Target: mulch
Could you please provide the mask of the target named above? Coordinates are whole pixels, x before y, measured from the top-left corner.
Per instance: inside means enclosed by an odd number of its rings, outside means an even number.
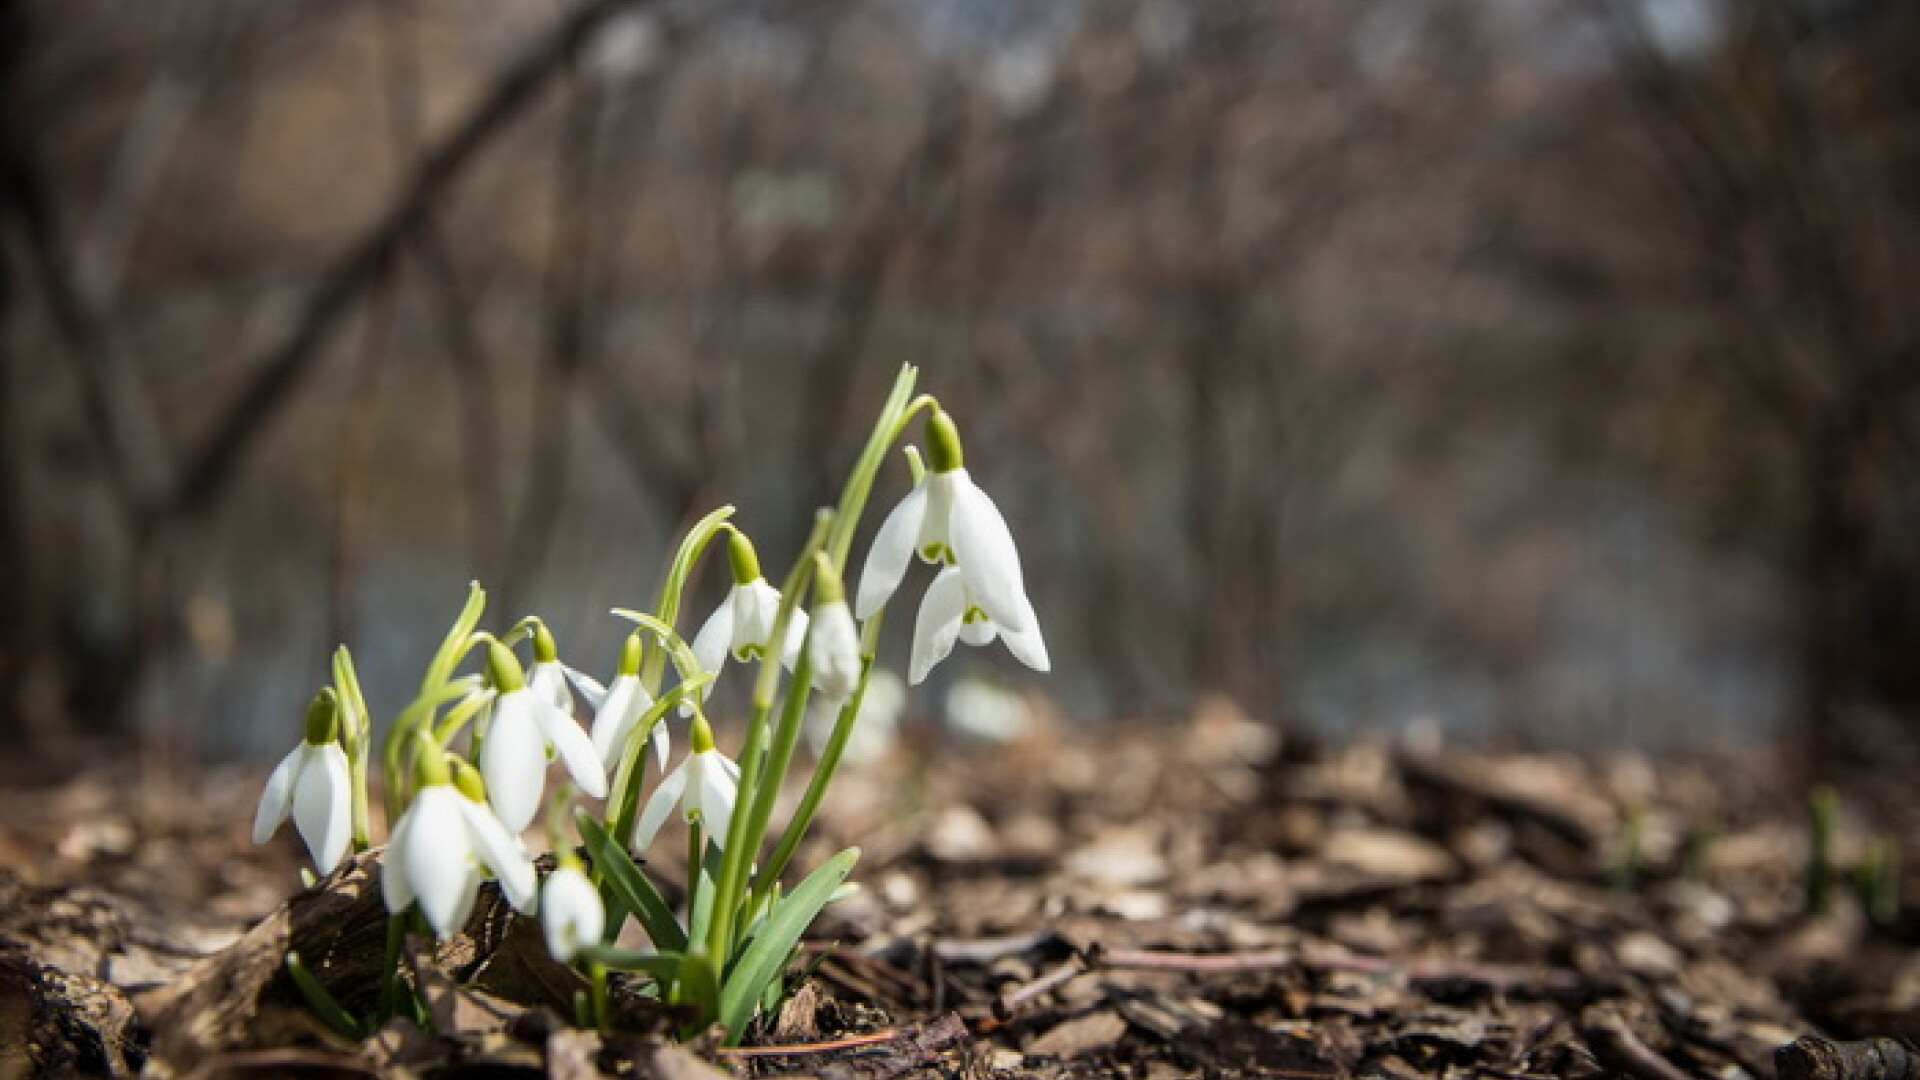
[[[1910,813],[1841,803],[1827,881],[1813,900],[1808,796],[1762,753],[1712,760],[1482,751],[1429,737],[1317,747],[1208,702],[1177,723],[1081,730],[1045,723],[1005,745],[920,737],[877,764],[844,774],[797,865],[809,866],[848,843],[862,847],[858,893],[827,908],[793,972],[798,990],[738,1048],[664,1038],[672,1016],[616,986],[617,1031],[600,1034],[567,1023],[578,976],[546,959],[536,925],[485,902],[463,936],[418,948],[410,969],[431,1014],[348,1042],[309,1015],[281,963],[292,948],[349,1008],[370,1004],[382,925],[373,853],[302,891],[297,840],[247,843],[258,771],[117,766],[50,780],[16,766],[0,791],[0,1078],[73,1075],[470,1077],[743,1076],[1043,1078],[1642,1077],[1920,1078],[1920,907],[1914,903]],[[669,858],[652,868],[669,889],[681,871]]]

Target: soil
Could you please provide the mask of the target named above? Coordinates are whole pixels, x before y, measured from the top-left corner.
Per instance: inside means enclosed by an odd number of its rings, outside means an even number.
[[[1914,903],[1912,819],[1890,811],[1870,822],[1843,798],[1826,860],[1814,859],[1806,796],[1759,755],[1713,762],[1486,752],[1427,740],[1317,748],[1209,703],[1179,725],[1069,732],[1046,725],[1009,744],[923,743],[840,779],[801,867],[857,843],[861,891],[827,908],[793,974],[799,989],[738,1048],[664,1038],[670,1017],[616,986],[617,1030],[603,1035],[568,1024],[577,976],[547,959],[535,925],[487,902],[464,934],[435,949],[421,942],[411,968],[431,1014],[351,1041],[333,1033],[302,1004],[282,961],[290,949],[350,1008],[370,1004],[382,936],[374,851],[306,890],[290,830],[258,849],[247,840],[261,772],[110,767],[50,781],[15,766],[0,793],[0,1079],[62,1075],[471,1077],[744,1076],[1042,1078],[1633,1077],[1920,1077],[1920,920]],[[669,885],[681,872],[669,861],[652,868]]]

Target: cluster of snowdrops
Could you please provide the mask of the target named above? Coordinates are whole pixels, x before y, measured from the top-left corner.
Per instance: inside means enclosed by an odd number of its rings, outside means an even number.
[[[349,1014],[294,954],[287,968],[314,1009],[345,1034],[361,1033],[395,1015],[425,1016],[400,963],[410,932],[427,929],[443,939],[463,929],[484,881],[493,880],[512,907],[541,920],[551,954],[580,968],[587,984],[575,1005],[582,1023],[609,1024],[608,971],[632,971],[643,991],[679,1008],[687,1035],[719,1025],[727,1042],[738,1042],[755,1015],[779,1003],[797,941],[824,905],[842,891],[859,851],[843,850],[788,891],[782,880],[836,770],[859,712],[886,611],[916,556],[938,568],[916,611],[908,681],[918,683],[961,641],[980,646],[999,639],[1027,666],[1047,671],[1048,656],[1006,520],[966,472],[958,427],[933,397],[913,394],[917,372],[904,367],[834,508],[819,510],[811,534],[779,588],[765,579],[755,547],[722,507],[694,525],[676,551],[652,611],[613,609],[635,626],[607,683],[563,661],[545,623],[531,615],[497,636],[479,628],[486,600],[478,584],[427,668],[417,696],[388,725],[376,752],[372,717],[345,646],[333,655],[333,678],[309,707],[304,740],[271,773],[259,807],[253,837],[263,843],[291,816],[321,875],[369,847],[368,776],[380,770],[390,828],[378,875],[390,922],[379,1006],[364,1015]],[[913,485],[873,536],[850,605],[842,580],[856,528],[883,463],[917,417],[924,421],[926,456],[905,448]],[[718,746],[703,705],[729,659],[753,668],[752,691],[740,751],[731,757]],[[776,836],[772,815],[812,699],[836,717],[799,802]],[[689,642],[676,631],[683,590],[715,542],[724,542],[733,586]],[[684,902],[670,907],[638,860],[675,816],[684,825],[688,868]],[[545,806],[546,841],[557,862],[543,880],[522,840]],[[613,944],[628,917],[638,920],[652,946],[630,950]],[[675,762],[671,728],[686,723],[688,751]],[[557,758],[567,778],[547,792],[549,763]],[[584,729],[575,714],[582,701],[592,717]]]

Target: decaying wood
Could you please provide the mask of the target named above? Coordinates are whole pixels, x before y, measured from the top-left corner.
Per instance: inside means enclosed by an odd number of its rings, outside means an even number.
[[[1920,1080],[1920,1048],[1909,1042],[1884,1037],[1858,1041],[1839,1042],[1816,1036],[1807,1036],[1779,1049],[1774,1056],[1778,1080]]]

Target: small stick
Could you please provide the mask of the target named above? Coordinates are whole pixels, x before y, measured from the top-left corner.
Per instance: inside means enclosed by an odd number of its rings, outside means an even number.
[[[870,1046],[894,1041],[902,1036],[901,1029],[886,1029],[877,1032],[812,1043],[788,1044],[748,1047],[719,1047],[716,1053],[738,1057],[797,1056]]]
[[[1690,1075],[1643,1042],[1622,1018],[1612,1012],[1597,1009],[1589,1011],[1582,1025],[1588,1038],[1604,1056],[1612,1058],[1618,1066],[1643,1080],[1691,1080]]]
[[[1004,993],[995,999],[992,1006],[993,1015],[998,1020],[1004,1022],[1010,1019],[1017,1010],[1034,999],[1057,988],[1065,983],[1089,970],[1085,961],[1077,956],[1068,960],[1022,987]]]

